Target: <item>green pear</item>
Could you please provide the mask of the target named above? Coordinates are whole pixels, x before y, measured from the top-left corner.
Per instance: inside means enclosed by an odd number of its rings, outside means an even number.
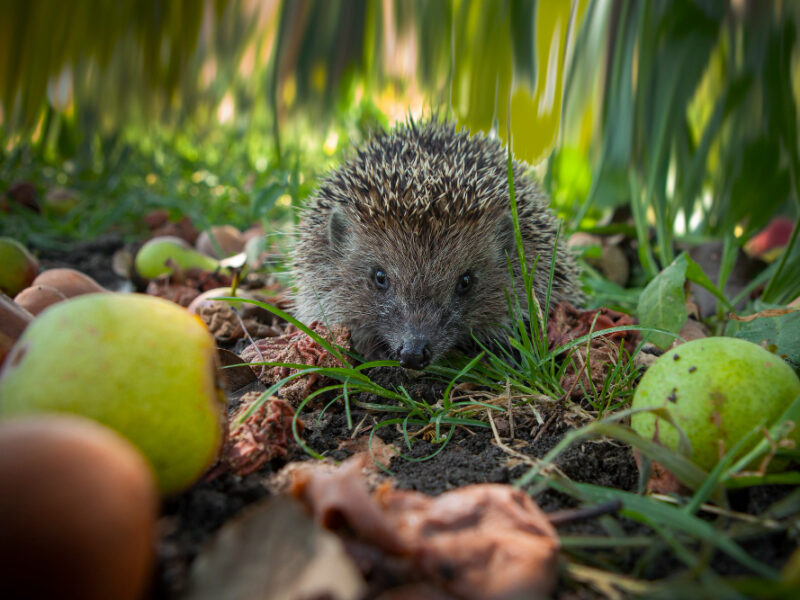
[[[14,239],[7,237],[0,237],[0,290],[8,296],[13,297],[25,288],[29,286],[39,272],[38,262],[23,245]]]
[[[800,380],[789,365],[779,357],[751,342],[729,337],[709,337],[685,343],[663,354],[645,373],[635,393],[632,405],[634,409],[664,407],[686,435],[692,447],[691,460],[708,471],[715,466],[722,454],[728,451],[758,424],[771,427],[800,392]],[[679,434],[671,424],[649,412],[633,414],[630,425],[642,436],[674,449],[678,448]],[[796,428],[788,435],[797,443],[800,438],[800,428]],[[737,459],[753,448],[759,440],[755,439],[750,446],[741,450]]]
[[[166,494],[177,492],[195,482],[214,461],[222,441],[225,418],[225,400],[217,386],[215,341],[200,320],[180,306],[159,298],[136,294],[99,293],[79,296],[51,306],[29,325],[8,356],[0,373],[0,418],[43,412],[73,413],[93,419],[117,431],[138,447],[154,468],[161,491]]]
[[[173,263],[182,269],[198,268],[207,271],[216,271],[219,267],[218,261],[197,251],[182,239],[170,236],[163,236],[151,239],[140,248],[135,258],[135,267],[140,276],[147,279],[152,279],[163,275],[172,273],[172,268],[169,263]]]

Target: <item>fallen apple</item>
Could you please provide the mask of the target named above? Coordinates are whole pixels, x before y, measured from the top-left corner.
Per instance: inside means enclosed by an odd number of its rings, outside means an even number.
[[[172,302],[144,295],[104,293],[79,296],[52,306],[32,322],[12,349],[0,372],[0,418],[40,412],[67,412],[89,417],[116,430],[138,447],[153,465],[161,491],[168,494],[181,490],[197,480],[215,459],[223,437],[224,400],[217,386],[214,340],[198,318]]]
[[[632,405],[634,409],[664,407],[691,443],[691,460],[705,469],[711,470],[722,456],[757,425],[771,426],[800,393],[800,379],[782,359],[753,343],[731,337],[708,337],[687,342],[663,354],[645,373],[635,393]],[[642,436],[674,449],[678,448],[679,434],[669,422],[648,411],[631,416],[631,427]],[[796,427],[789,435],[796,443],[800,438],[800,428]],[[737,459],[753,448],[759,439],[754,439],[750,447],[742,448]]]

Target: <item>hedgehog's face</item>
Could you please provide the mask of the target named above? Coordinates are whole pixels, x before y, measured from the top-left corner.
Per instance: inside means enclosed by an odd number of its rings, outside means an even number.
[[[342,273],[357,274],[336,304],[347,305],[352,309],[343,318],[350,329],[354,347],[369,359],[389,358],[398,360],[405,368],[421,369],[456,347],[470,345],[473,332],[482,333],[501,323],[507,313],[505,289],[509,282],[506,254],[513,239],[510,220],[503,217],[449,228],[445,231],[414,230],[401,226],[387,230],[361,226],[334,216],[329,231],[331,244],[341,249]]]

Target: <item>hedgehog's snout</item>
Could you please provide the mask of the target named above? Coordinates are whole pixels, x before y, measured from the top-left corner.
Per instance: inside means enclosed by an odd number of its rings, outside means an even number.
[[[412,369],[419,370],[423,369],[431,362],[432,354],[428,338],[423,335],[415,334],[408,334],[402,338],[402,345],[398,351],[399,361],[402,367]]]

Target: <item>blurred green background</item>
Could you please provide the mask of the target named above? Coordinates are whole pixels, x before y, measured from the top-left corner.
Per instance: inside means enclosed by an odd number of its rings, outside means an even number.
[[[573,0],[320,0],[94,1],[0,0],[0,192],[28,180],[43,200],[40,215],[8,202],[0,215],[0,232],[40,247],[114,231],[133,238],[141,232],[140,216],[153,208],[168,208],[173,216],[188,215],[200,229],[226,221],[243,228],[260,221],[270,233],[289,229],[297,206],[313,191],[314,180],[371,130],[408,117],[449,116],[468,128],[511,138],[515,155],[535,165],[569,230],[625,233],[636,239],[640,286],[676,258],[676,240],[719,240],[724,244],[719,276],[724,282],[739,248],[778,214],[796,222],[798,210],[798,30],[800,3],[762,0]],[[765,299],[783,303],[800,294],[800,257],[796,226],[787,251],[772,265]]]

